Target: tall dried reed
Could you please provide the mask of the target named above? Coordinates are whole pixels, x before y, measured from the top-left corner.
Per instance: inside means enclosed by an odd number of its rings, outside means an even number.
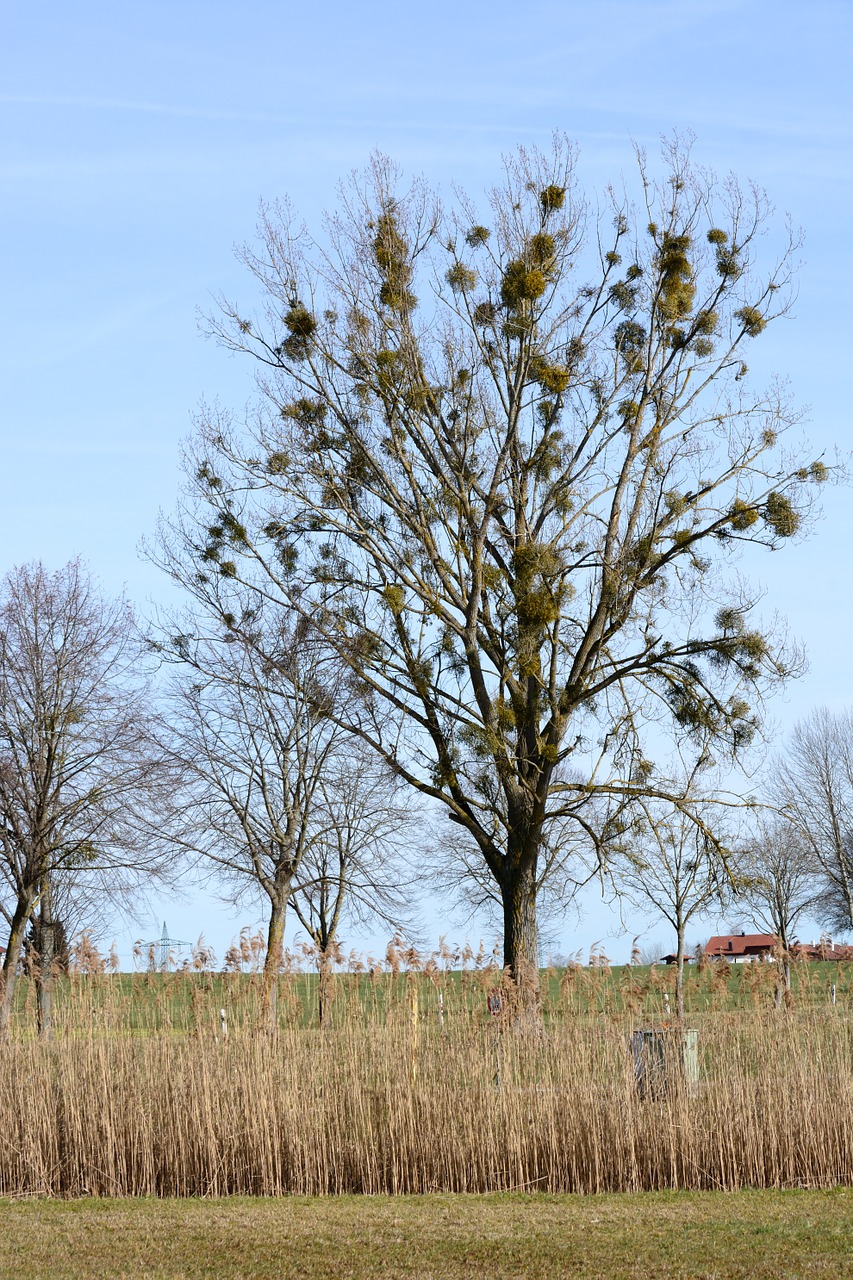
[[[12,1040],[0,1049],[0,1195],[196,1195],[365,1192],[483,1191],[515,1188],[565,1191],[812,1186],[853,1183],[853,1022],[845,1010],[826,1003],[774,1012],[769,987],[751,975],[743,991],[749,1008],[699,1013],[699,1083],[684,1079],[677,1052],[653,1090],[639,1090],[628,1040],[633,1026],[650,1024],[646,1001],[661,999],[659,987],[636,973],[620,985],[620,1005],[598,971],[554,975],[542,1032],[516,1031],[505,995],[501,1014],[490,1017],[485,996],[501,987],[501,973],[486,961],[463,976],[427,966],[408,974],[397,957],[387,967],[337,977],[334,1023],[322,1031],[308,1024],[314,992],[302,974],[282,976],[281,1029],[275,1036],[256,1031],[254,980],[247,974],[76,974],[57,990],[54,1041],[45,1045],[34,1036],[26,980]],[[582,1015],[576,1013],[583,983],[592,987]]]

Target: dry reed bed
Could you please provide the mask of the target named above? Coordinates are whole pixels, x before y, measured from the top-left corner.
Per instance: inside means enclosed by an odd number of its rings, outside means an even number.
[[[853,1183],[853,1024],[837,1012],[810,1015],[715,1015],[701,1028],[701,1084],[690,1090],[674,1070],[663,1097],[640,1098],[627,1045],[629,1023],[562,1024],[535,1036],[495,1025],[434,1027],[405,1022],[381,1027],[359,1024],[322,1032],[288,1029],[273,1037],[244,1031],[223,1042],[209,1032],[132,1036],[102,1027],[44,1044],[23,1037],[0,1049],[0,1195],[177,1195],[379,1193],[523,1189],[592,1192],[673,1188],[820,1187]]]

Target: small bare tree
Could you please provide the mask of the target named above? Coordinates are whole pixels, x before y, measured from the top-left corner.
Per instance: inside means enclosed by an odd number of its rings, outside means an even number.
[[[411,917],[411,883],[401,875],[404,860],[400,853],[401,845],[414,838],[416,819],[409,796],[401,803],[400,790],[387,768],[357,740],[350,740],[345,751],[335,751],[319,781],[312,828],[291,900],[294,913],[317,950],[319,973],[319,1025],[327,1024],[331,959],[336,950],[341,922],[362,923],[377,919],[396,931]]]
[[[853,833],[853,711],[834,713],[825,707],[817,709],[797,724],[786,752],[778,765],[772,791],[774,801],[796,827],[805,850],[812,859],[822,886],[819,910],[832,918],[833,926],[846,930],[853,928],[853,857],[850,850]]]
[[[51,574],[38,563],[15,568],[0,582],[0,884],[0,911],[8,930],[0,996],[0,1031],[7,1032],[21,945],[33,912],[41,902],[39,933],[41,941],[39,1006],[41,1030],[50,1033],[50,978],[54,953],[51,892],[68,880],[86,880],[105,894],[129,891],[162,868],[154,818],[164,802],[164,765],[151,739],[147,683],[140,667],[140,652],[131,611],[125,601],[108,601],[101,595],[78,560]]]
[[[686,930],[690,920],[716,906],[721,908],[729,891],[729,878],[726,868],[728,853],[722,841],[720,806],[714,804],[701,784],[707,761],[701,756],[680,785],[673,785],[672,792],[683,791],[683,807],[646,796],[637,802],[635,819],[617,873],[624,892],[638,906],[652,906],[671,925],[676,935],[676,1006],[679,1019],[684,1019],[684,974]]]
[[[791,951],[797,922],[820,902],[821,890],[817,867],[812,853],[800,831],[786,819],[759,820],[755,833],[741,854],[738,880],[740,887],[738,898],[749,910],[751,920],[779,938],[779,958],[782,981],[777,987],[777,1004],[781,1004],[783,990],[790,991],[790,969]]]

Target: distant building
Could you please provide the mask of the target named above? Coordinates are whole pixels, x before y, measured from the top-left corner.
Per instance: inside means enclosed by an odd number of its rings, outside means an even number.
[[[774,950],[779,944],[778,936],[767,934],[741,934],[721,935],[710,938],[704,949],[705,956],[710,959],[724,959],[733,963],[742,963],[758,959],[772,959]],[[853,960],[853,947],[834,943],[829,937],[804,945],[796,941],[791,944],[790,952],[793,959],[824,961]]]
[[[750,934],[743,933],[736,935],[721,935],[710,938],[704,949],[706,957],[713,959],[724,959],[733,963],[741,963],[770,957],[779,940],[775,935],[765,934]]]
[[[834,943],[831,938],[824,938],[819,941],[808,944],[796,942],[792,943],[791,952],[793,958],[820,961],[846,961],[853,960],[853,947],[843,944]]]

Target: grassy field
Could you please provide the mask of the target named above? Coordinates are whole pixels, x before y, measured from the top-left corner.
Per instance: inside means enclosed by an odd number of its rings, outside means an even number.
[[[596,1197],[498,1195],[479,1197],[363,1197],[157,1201],[107,1200],[0,1202],[0,1276],[33,1280],[119,1279],[311,1280],[550,1280],[567,1275],[576,1280],[687,1280],[802,1280],[853,1277],[853,1191],[821,1192],[662,1193]]]
[[[261,976],[255,972],[180,972],[74,974],[55,981],[55,1020],[58,1033],[101,1022],[133,1032],[217,1030],[222,1007],[232,1028],[257,1024]],[[462,970],[417,967],[404,971],[378,967],[372,975],[341,969],[332,980],[330,1022],[340,1027],[358,1021],[375,1027],[407,1019],[415,991],[420,1022],[438,1025],[440,997],[446,1018],[474,1025],[489,1021],[485,997],[502,982],[502,973],[494,964],[485,963]],[[674,972],[665,966],[600,966],[542,970],[542,1007],[546,1025],[604,1017],[655,1021],[666,1017],[674,1003]],[[685,972],[685,1003],[687,1015],[694,1019],[713,1014],[767,1009],[773,1005],[778,972],[775,965],[719,965],[689,966]],[[799,1011],[828,1009],[834,984],[838,1010],[853,1012],[853,963],[806,962],[793,965],[791,1002]],[[279,978],[278,1005],[280,1027],[311,1028],[317,1021],[317,974],[296,970]],[[15,1019],[20,1034],[32,1033],[35,1022],[35,986],[24,976],[16,984]]]

